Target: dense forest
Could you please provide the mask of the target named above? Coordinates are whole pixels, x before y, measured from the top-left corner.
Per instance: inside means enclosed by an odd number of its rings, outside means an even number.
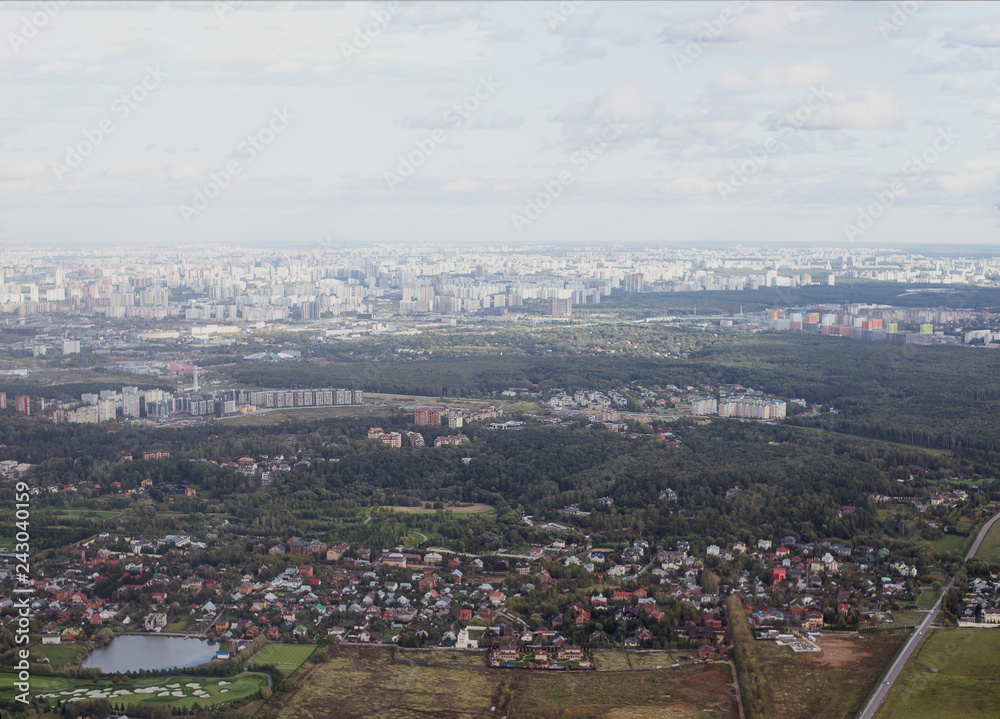
[[[819,304],[862,303],[882,304],[900,307],[946,307],[954,309],[989,310],[996,311],[1000,306],[1000,289],[967,286],[943,287],[939,285],[907,284],[858,280],[854,281],[838,278],[836,286],[816,285],[801,287],[775,287],[756,290],[679,292],[613,293],[611,297],[602,299],[601,307],[626,310],[642,316],[654,316],[661,313],[702,315],[722,313],[755,312],[781,307],[810,306]]]
[[[399,544],[412,529],[460,551],[485,551],[546,540],[555,535],[543,526],[547,517],[570,526],[571,537],[592,534],[596,542],[619,543],[632,536],[688,538],[697,546],[793,535],[804,542],[832,538],[911,551],[906,538],[917,526],[884,519],[871,494],[916,495],[960,477],[975,479],[990,497],[992,466],[931,452],[803,428],[725,421],[699,427],[686,420],[670,426],[681,440],[678,446],[647,434],[627,435],[577,425],[501,432],[470,428],[471,445],[392,449],[366,438],[367,420],[339,419],[263,429],[218,425],[210,430],[127,430],[111,433],[86,425],[60,427],[12,421],[0,422],[3,456],[35,462],[34,476],[41,485],[92,481],[95,485],[35,498],[35,520],[53,527],[43,546],[54,547],[98,531],[128,526],[168,533],[185,528],[277,537],[310,536],[379,548]],[[198,460],[228,461],[244,456],[310,456],[310,465],[281,474],[270,488],[229,468]],[[397,515],[384,507],[477,502],[491,506],[493,513],[464,516],[444,512]],[[116,461],[119,448],[138,451],[147,446],[170,450],[170,459]],[[178,482],[199,488],[197,498],[166,494],[159,486]],[[124,491],[138,488],[143,479],[153,479],[154,489],[133,498],[117,493],[113,481]],[[381,422],[387,428],[408,428],[410,418],[396,415]],[[113,518],[87,513],[87,507],[121,512]],[[922,467],[922,475],[902,485],[895,479],[910,477],[914,465]],[[565,515],[558,510],[575,505],[583,514]],[[674,502],[660,496],[667,488],[677,493]],[[932,562],[933,552],[925,548],[923,562]],[[595,501],[605,496],[614,501],[609,507]],[[852,514],[841,516],[844,505],[856,507]],[[3,487],[0,500],[7,500],[12,489]]]
[[[502,354],[444,354],[416,360],[395,355],[383,358],[276,365],[239,365],[229,371],[234,380],[250,385],[275,387],[350,386],[370,391],[445,397],[491,395],[510,387],[534,387],[540,390],[588,390],[673,384],[683,387],[737,383],[783,397],[798,397],[837,412],[794,420],[798,423],[903,443],[952,450],[1000,451],[1000,354],[968,347],[896,345],[794,333],[765,333],[729,336],[726,341],[708,341],[685,356],[668,357],[612,355],[538,354],[508,349]]]

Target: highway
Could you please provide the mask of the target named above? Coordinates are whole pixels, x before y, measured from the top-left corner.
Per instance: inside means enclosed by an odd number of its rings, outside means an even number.
[[[925,619],[911,635],[906,644],[896,657],[889,669],[881,679],[880,684],[871,695],[867,704],[862,712],[858,715],[858,719],[873,719],[892,686],[898,678],[904,666],[917,647],[938,614],[944,597],[954,584],[953,580],[944,589]],[[983,525],[965,557],[966,562],[973,558],[989,531],[1000,518],[1000,512],[992,517]]]

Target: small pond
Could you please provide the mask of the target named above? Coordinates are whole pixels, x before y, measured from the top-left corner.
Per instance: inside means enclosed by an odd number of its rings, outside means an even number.
[[[149,635],[121,635],[116,637],[108,644],[91,652],[82,664],[84,668],[98,667],[105,673],[190,667],[205,663],[212,659],[219,649],[219,645],[203,639]]]

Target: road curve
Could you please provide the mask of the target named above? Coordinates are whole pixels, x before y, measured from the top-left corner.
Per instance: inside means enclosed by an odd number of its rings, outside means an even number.
[[[973,558],[978,550],[981,544],[992,527],[1000,518],[1000,513],[997,513],[986,522],[978,533],[976,538],[965,558],[966,563]]]

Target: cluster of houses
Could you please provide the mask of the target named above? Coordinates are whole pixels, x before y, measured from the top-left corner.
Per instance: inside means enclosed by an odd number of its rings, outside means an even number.
[[[726,625],[721,596],[730,591],[742,596],[752,627],[765,634],[779,630],[817,631],[840,615],[862,622],[882,602],[912,598],[918,566],[893,559],[889,549],[835,542],[800,542],[794,537],[692,547],[688,541],[653,545],[642,539],[606,547],[556,538],[544,546],[531,546],[525,553],[478,557],[439,550],[409,552],[400,547],[379,552],[314,538],[245,536],[223,540],[209,533],[200,542],[184,534],[152,538],[101,533],[38,565],[32,609],[44,635],[62,642],[89,638],[98,629],[161,631],[170,624],[230,638],[235,652],[258,637],[347,642],[400,642],[488,650],[494,666],[587,668],[589,659],[580,647],[614,645],[635,648],[685,645],[705,659],[726,651]],[[959,621],[985,625],[1000,624],[1000,609],[994,608],[1000,585],[979,580],[973,587],[980,601],[968,602]],[[588,577],[595,589],[559,603],[561,577]],[[15,575],[11,564],[0,569],[0,612],[11,614]],[[745,567],[734,584],[720,586],[704,580],[720,564],[737,562]],[[244,566],[219,566],[212,555],[238,541],[248,552]],[[665,489],[664,501],[677,499]],[[109,590],[108,574],[117,578]]]
[[[689,413],[695,416],[717,413],[721,416],[743,416],[764,419],[779,419],[785,416],[785,403],[766,398],[756,391],[738,384],[723,385],[716,387],[709,385],[679,387],[672,384],[646,387],[639,385],[630,388],[631,399],[612,389],[606,392],[594,391],[578,391],[572,395],[559,391],[545,402],[556,415],[587,416],[591,421],[605,424],[614,431],[620,422],[629,419],[644,421],[658,417],[676,417],[678,412]],[[760,414],[752,412],[746,413],[739,409],[741,405],[752,406],[780,406],[780,412]],[[720,402],[732,405],[732,409],[722,412],[715,407]],[[801,404],[806,405],[805,400],[798,400]]]
[[[557,669],[587,669],[592,668],[589,652],[585,649],[574,645],[566,644],[557,646],[545,645],[526,646],[518,645],[499,645],[492,648],[489,654],[490,666],[512,668]]]
[[[212,535],[199,542],[186,535],[169,535],[153,539],[102,533],[41,564],[33,585],[32,610],[48,640],[69,642],[91,638],[102,626],[121,631],[161,631],[172,625],[179,631],[211,632],[231,640],[235,652],[262,634],[269,639],[298,638],[352,642],[394,642],[407,632],[423,643],[485,649],[511,646],[532,648],[534,665],[539,665],[539,647],[549,647],[547,664],[585,669],[585,659],[567,659],[565,646],[611,643],[603,629],[595,629],[591,619],[607,617],[631,626],[625,646],[650,646],[654,635],[649,628],[662,624],[664,615],[647,589],[606,589],[568,607],[535,627],[507,609],[512,600],[520,606],[536,591],[559,583],[546,568],[557,562],[569,567],[587,560],[602,563],[613,555],[631,560],[648,559],[648,544],[640,540],[623,552],[559,543],[534,549],[521,560],[454,555],[442,552],[409,553],[401,549],[375,554],[367,549],[297,537],[281,541],[258,541],[252,546],[254,562],[242,568],[195,563],[228,545]],[[700,643],[706,640],[696,627],[710,626],[710,638],[724,635],[717,595],[706,596],[692,581],[670,596],[683,598],[705,616],[679,629]],[[0,568],[0,612],[13,607],[14,568]]]
[[[1000,627],[1000,572],[991,572],[989,577],[977,577],[970,579],[967,593],[957,610],[957,619],[959,627],[987,628],[994,627]]]
[[[953,509],[968,498],[968,493],[960,489],[938,492],[928,497],[898,496],[891,496],[880,494],[875,494],[871,496],[877,503],[901,506],[913,506],[919,514],[923,514],[932,508],[943,507],[949,509]],[[911,469],[923,469],[916,467],[911,465]]]
[[[425,440],[422,434],[414,431],[398,432],[387,432],[380,427],[371,427],[368,431],[367,438],[379,441],[389,447],[396,448],[402,447],[404,437],[413,447],[425,447]],[[455,435],[438,436],[434,439],[433,446],[437,447],[449,445],[459,445],[470,441],[469,437],[462,433]]]

